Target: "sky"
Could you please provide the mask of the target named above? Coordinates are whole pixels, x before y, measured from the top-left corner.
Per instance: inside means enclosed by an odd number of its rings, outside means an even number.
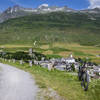
[[[15,5],[19,5],[26,8],[35,8],[42,4],[48,4],[50,6],[69,6],[67,7],[72,8],[78,10],[82,9],[93,8],[100,7],[100,0],[0,0],[0,11],[3,11],[9,7],[11,7]]]

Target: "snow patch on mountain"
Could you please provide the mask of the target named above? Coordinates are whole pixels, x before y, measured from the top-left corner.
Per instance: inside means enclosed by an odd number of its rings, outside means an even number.
[[[49,7],[49,5],[47,4],[43,4],[39,6],[38,8],[42,9],[40,8],[44,7]]]

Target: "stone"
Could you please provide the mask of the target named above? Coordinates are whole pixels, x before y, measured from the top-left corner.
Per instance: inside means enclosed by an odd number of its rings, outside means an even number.
[[[51,64],[50,62],[48,65],[48,70],[51,71],[53,66],[52,62]]]
[[[42,57],[41,60],[44,61],[45,59],[45,57]]]
[[[34,59],[34,64],[37,65],[38,65],[39,62],[35,60]]]
[[[44,62],[39,65],[43,66],[41,67],[48,68],[48,64]]]
[[[23,60],[20,60],[20,64],[22,65],[23,64]]]
[[[10,58],[9,60],[9,64],[11,62]]]
[[[17,60],[13,59],[13,63],[17,62],[15,61]]]
[[[29,64],[29,66],[32,67],[32,61],[30,59]]]

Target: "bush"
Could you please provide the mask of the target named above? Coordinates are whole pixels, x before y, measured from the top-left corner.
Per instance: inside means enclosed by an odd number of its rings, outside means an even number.
[[[75,72],[75,67],[73,63],[71,66],[73,72],[74,70]]]

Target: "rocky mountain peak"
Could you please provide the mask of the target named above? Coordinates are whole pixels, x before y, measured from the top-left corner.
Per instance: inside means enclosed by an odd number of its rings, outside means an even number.
[[[96,8],[98,7],[94,8],[95,9],[93,10],[100,11],[100,8]]]
[[[50,6],[47,4],[43,4],[38,7],[39,9],[48,8]]]
[[[7,13],[11,13],[16,12],[23,9],[23,8],[18,5],[14,5],[16,6],[10,7],[6,10],[3,12]]]
[[[32,14],[40,14],[44,13],[57,12],[63,12],[70,13],[68,12],[75,13],[82,13],[82,14],[86,13],[91,16],[91,14],[95,14],[99,16],[100,16],[100,8],[89,9],[81,10],[75,10],[66,6],[61,7],[55,6],[50,6],[47,4],[43,4],[39,6],[39,7],[34,9],[30,8],[25,8],[18,5],[16,5],[12,7],[10,7],[6,10],[0,14],[0,22],[2,22],[11,18],[21,17],[22,16],[26,16]],[[96,19],[94,18],[90,17],[93,19]]]

